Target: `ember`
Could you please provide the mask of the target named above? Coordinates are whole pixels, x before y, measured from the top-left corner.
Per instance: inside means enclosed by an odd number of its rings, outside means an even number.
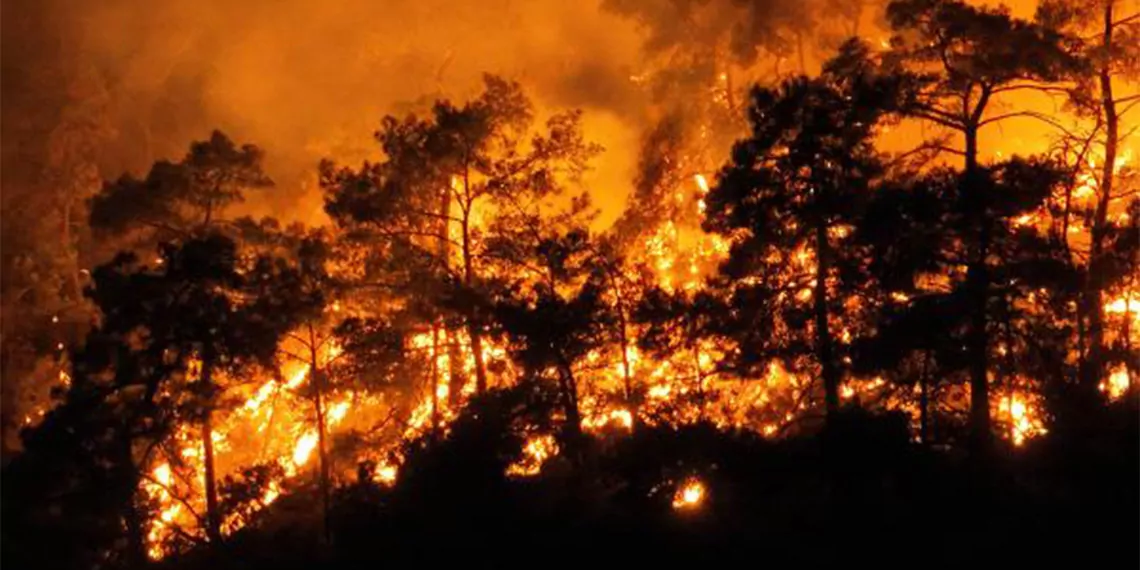
[[[705,498],[706,492],[704,484],[698,479],[689,479],[679,486],[674,496],[672,504],[674,509],[682,510],[698,508]]]

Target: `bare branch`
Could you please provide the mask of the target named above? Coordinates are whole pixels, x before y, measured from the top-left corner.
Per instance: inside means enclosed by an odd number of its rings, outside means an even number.
[[[1030,111],[1020,111],[1003,114],[988,118],[979,122],[979,127],[1002,120],[1018,117],[1023,117],[1032,118],[1045,123],[1063,132],[1068,136],[1074,138],[1080,137],[1051,117],[1041,113]]]

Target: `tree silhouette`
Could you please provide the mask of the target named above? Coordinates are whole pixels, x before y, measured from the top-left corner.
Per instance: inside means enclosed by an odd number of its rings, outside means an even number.
[[[838,410],[843,367],[834,330],[851,312],[860,283],[857,269],[863,259],[848,239],[859,209],[885,168],[871,141],[878,123],[894,104],[898,83],[889,76],[876,76],[863,45],[852,41],[818,79],[799,78],[785,82],[778,90],[755,89],[749,115],[753,133],[736,144],[730,162],[721,172],[708,196],[705,228],[736,240],[721,271],[731,292],[739,357],[754,367],[778,358],[792,369],[803,368],[802,358],[810,358],[823,381],[826,411],[830,419]]]
[[[970,256],[969,239],[975,228],[960,194],[963,174],[943,167],[926,173],[895,176],[870,199],[854,239],[870,252],[868,270],[875,280],[877,317],[874,333],[857,341],[854,362],[860,371],[887,375],[906,384],[920,385],[920,423],[928,432],[931,382],[969,372],[973,359],[969,341],[973,322],[969,309],[972,299],[968,275],[963,270]],[[1038,210],[1066,177],[1057,164],[1049,161],[1016,159],[979,168],[979,188],[988,198],[984,219],[991,246],[987,270],[992,277],[986,305],[987,334],[995,344],[994,380],[1014,389],[1020,378],[1051,379],[1065,370],[1066,324],[1055,315],[1075,300],[1076,278],[1057,243],[1017,220]]]
[[[1067,186],[1061,215],[1063,219],[1061,238],[1069,242],[1068,228],[1087,218],[1088,234],[1087,249],[1074,243],[1074,262],[1083,267],[1084,283],[1077,316],[1081,398],[1091,404],[1095,402],[1098,387],[1104,380],[1111,357],[1105,335],[1105,293],[1118,288],[1128,271],[1127,248],[1121,249],[1129,232],[1117,212],[1127,212],[1126,198],[1130,176],[1121,167],[1122,147],[1129,133],[1121,129],[1125,116],[1132,108],[1132,97],[1120,94],[1116,84],[1134,79],[1140,74],[1136,56],[1140,48],[1140,27],[1135,14],[1121,16],[1121,4],[1115,0],[1080,2],[1069,0],[1050,0],[1038,6],[1037,19],[1067,34],[1070,52],[1088,63],[1070,94],[1071,106],[1078,116],[1092,120],[1094,126],[1088,136],[1070,135],[1077,150],[1073,157],[1075,170],[1097,169],[1090,177],[1093,195],[1091,208],[1086,212],[1076,204],[1073,185]]]
[[[1075,71],[1080,64],[1066,52],[1060,34],[1041,25],[1014,18],[1003,8],[980,8],[955,0],[899,0],[888,5],[888,18],[894,32],[890,60],[909,74],[913,90],[907,113],[962,135],[962,149],[947,149],[963,157],[964,171],[958,196],[962,202],[965,223],[974,230],[963,237],[970,252],[967,262],[971,321],[969,329],[971,424],[975,444],[984,449],[991,439],[988,377],[992,345],[987,314],[993,280],[988,265],[992,238],[985,215],[989,210],[989,196],[981,189],[987,185],[979,163],[978,135],[982,128],[1013,116],[1028,115],[1049,119],[1026,112],[988,114],[993,99],[1003,93],[1039,87],[1044,83],[1060,80]]]
[[[25,126],[6,130],[5,177],[2,207],[4,213],[2,271],[2,356],[3,447],[5,455],[15,447],[19,428],[50,406],[49,390],[58,385],[58,376],[66,366],[66,351],[83,339],[93,312],[82,294],[95,247],[86,225],[86,200],[100,188],[99,147],[115,134],[110,123],[110,98],[104,78],[93,68],[75,69],[71,78],[55,69],[37,69],[42,81],[60,81],[61,101],[38,101],[37,110],[25,109],[14,96],[4,108],[10,123]],[[44,128],[34,139],[25,139],[24,128]]]
[[[163,245],[158,266],[141,265],[133,254],[123,254],[95,271],[89,295],[103,316],[82,349],[74,355],[73,380],[59,408],[51,412],[44,425],[27,435],[30,445],[60,446],[69,456],[38,448],[36,452],[63,462],[48,479],[38,484],[48,495],[39,499],[60,503],[62,509],[87,509],[82,503],[93,499],[76,488],[108,479],[108,497],[92,503],[106,509],[107,524],[126,524],[128,545],[123,554],[133,564],[145,559],[143,505],[135,495],[155,451],[184,422],[201,424],[206,455],[205,475],[208,509],[204,525],[211,539],[218,539],[221,518],[213,475],[210,417],[222,387],[214,378],[221,372],[233,374],[245,366],[272,361],[280,335],[290,324],[288,315],[263,291],[281,280],[281,268],[265,257],[241,269],[233,241],[219,235],[209,235],[177,245]]]
[[[282,228],[274,219],[256,221],[243,219],[239,223],[246,246],[265,255],[276,255],[288,270],[280,273],[278,278],[261,294],[272,300],[282,314],[289,315],[298,327],[285,332],[277,352],[279,358],[297,362],[307,367],[306,379],[301,392],[312,402],[317,437],[318,479],[321,496],[322,526],[321,537],[327,541],[331,537],[328,523],[332,482],[332,468],[327,439],[327,407],[330,394],[335,389],[331,372],[343,352],[337,345],[336,329],[342,322],[341,303],[347,293],[347,284],[330,270],[337,254],[331,235],[321,230],[310,230],[298,224]]]
[[[226,221],[224,216],[228,207],[243,201],[247,190],[272,186],[272,181],[265,173],[262,166],[264,154],[258,147],[248,144],[239,147],[221,131],[214,131],[209,140],[192,142],[188,152],[179,162],[159,161],[153,165],[143,180],[126,173],[114,182],[105,184],[101,192],[91,200],[90,225],[104,237],[123,237],[137,245],[152,246],[163,241],[184,238]]]
[[[676,367],[681,374],[691,378],[692,394],[697,409],[696,422],[705,421],[708,405],[715,396],[708,390],[708,385],[713,377],[731,366],[706,363],[713,357],[704,351],[703,341],[720,338],[727,308],[724,302],[712,292],[667,291],[660,288],[654,288],[643,292],[633,314],[633,320],[641,326],[638,342],[638,346],[652,356],[663,359],[677,355]]]
[[[442,100],[435,105],[430,117],[385,118],[376,136],[386,157],[381,163],[366,163],[358,170],[338,169],[328,161],[322,164],[322,185],[326,193],[326,210],[338,223],[365,238],[378,254],[383,250],[406,266],[401,285],[436,281],[435,291],[457,290],[472,302],[458,309],[471,344],[477,391],[487,387],[487,371],[483,350],[486,323],[480,321],[477,307],[482,281],[488,278],[482,234],[500,213],[527,212],[581,174],[598,147],[583,141],[578,111],[550,117],[541,133],[533,127],[533,110],[519,84],[486,75],[483,95],[461,106]],[[460,386],[453,386],[451,392],[458,395]]]
[[[605,346],[611,338],[613,315],[603,297],[606,286],[604,270],[597,266],[595,253],[588,232],[579,226],[560,231],[556,229],[534,234],[530,240],[501,240],[491,246],[511,250],[509,255],[520,261],[527,258],[536,273],[529,278],[511,280],[495,304],[496,320],[508,339],[511,353],[522,369],[522,382],[545,381],[552,374],[564,416],[563,437],[573,459],[580,462],[583,443],[579,369],[586,355]]]

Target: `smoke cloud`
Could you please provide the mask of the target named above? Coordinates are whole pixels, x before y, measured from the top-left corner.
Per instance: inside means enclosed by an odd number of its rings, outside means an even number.
[[[278,188],[253,208],[259,212],[310,222],[321,222],[319,195],[313,187],[316,162],[324,156],[351,163],[375,153],[371,134],[385,113],[402,113],[440,97],[462,100],[477,94],[483,72],[500,74],[522,81],[540,109],[552,111],[569,107],[584,108],[590,137],[607,148],[587,182],[609,216],[620,208],[632,174],[641,105],[628,79],[641,42],[633,25],[589,2],[506,0],[463,2],[436,0],[333,0],[318,2],[287,0],[142,2],[130,0],[84,3],[62,0],[13,0],[4,4],[4,170],[28,170],[23,178],[35,178],[34,166],[18,159],[16,145],[41,145],[67,105],[91,96],[92,89],[69,95],[81,75],[103,88],[112,133],[96,152],[103,178],[113,178],[125,170],[140,172],[158,158],[179,158],[190,142],[218,127],[236,140],[262,145]],[[20,177],[6,177],[6,187]]]

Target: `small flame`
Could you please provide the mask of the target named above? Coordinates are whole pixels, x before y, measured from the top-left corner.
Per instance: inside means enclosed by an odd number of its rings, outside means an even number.
[[[298,441],[293,451],[292,460],[293,465],[298,468],[304,466],[310,458],[313,451],[316,447],[318,443],[318,436],[315,431],[311,431],[304,434]]]
[[[524,477],[537,475],[547,460],[558,453],[558,447],[552,435],[539,435],[529,439],[523,449],[523,457],[517,462],[508,467],[507,475]]]
[[[622,408],[616,408],[594,415],[589,415],[583,418],[582,423],[582,427],[588,430],[595,430],[603,428],[607,426],[613,425],[626,430],[631,429],[633,424],[633,415],[629,410]]]
[[[330,424],[336,424],[343,420],[347,414],[350,406],[350,402],[346,400],[333,405],[328,412],[328,420]]]
[[[385,463],[378,468],[375,473],[374,480],[379,483],[386,485],[391,485],[395,483],[398,474],[398,470],[395,466]]]
[[[1106,381],[1102,381],[1099,387],[1101,391],[1105,393],[1109,399],[1114,401],[1123,397],[1130,387],[1130,379],[1126,367],[1122,366],[1112,371],[1109,377]]]
[[[707,194],[710,189],[708,182],[706,178],[703,174],[696,174],[694,177],[696,183],[702,192]]]
[[[275,482],[271,482],[261,500],[262,505],[267,506],[275,501],[280,495],[280,489]]]
[[[689,510],[697,508],[702,502],[706,493],[705,486],[699,479],[691,478],[684,483],[676,492],[672,504],[674,509],[683,510]]]
[[[1140,297],[1133,294],[1118,298],[1106,304],[1104,308],[1105,312],[1110,314],[1127,315],[1131,315],[1134,321],[1140,324]]]
[[[1010,440],[1016,446],[1021,446],[1029,439],[1047,433],[1039,411],[1035,405],[1028,401],[1020,394],[1002,397],[999,406],[999,413],[1004,415],[1010,426]]]

